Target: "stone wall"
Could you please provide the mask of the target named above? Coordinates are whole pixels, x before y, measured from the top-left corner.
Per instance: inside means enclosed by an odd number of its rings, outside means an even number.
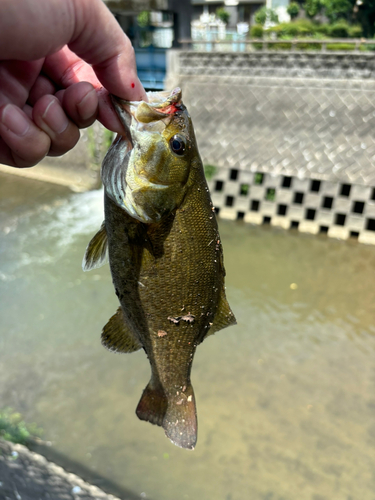
[[[326,233],[330,236],[346,239],[351,236],[367,243],[375,243],[375,97],[375,56],[371,53],[307,53],[289,52],[213,53],[186,51],[169,51],[166,87],[180,86],[183,90],[183,97],[193,119],[203,163],[215,166],[210,185],[214,202],[222,217],[234,219],[239,218],[252,223],[269,223],[287,228],[295,227],[302,231]]]

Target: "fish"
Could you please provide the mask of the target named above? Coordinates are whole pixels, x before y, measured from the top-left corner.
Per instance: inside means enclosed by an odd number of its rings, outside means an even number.
[[[105,348],[116,353],[130,353],[143,348],[148,358],[151,368],[151,378],[142,395],[136,410],[137,418],[163,427],[166,435],[176,446],[193,450],[197,441],[197,418],[195,396],[191,381],[191,369],[196,348],[207,337],[222,329],[235,324],[236,320],[225,296],[223,251],[216,218],[197,145],[191,117],[182,101],[181,89],[177,88],[170,92],[151,92],[147,94],[148,101],[128,101],[112,96],[114,107],[126,131],[126,136],[118,135],[103,160],[101,176],[104,187],[104,223],[88,245],[83,261],[83,269],[87,271],[102,266],[108,259],[114,287],[120,306],[103,329],[101,339]]]

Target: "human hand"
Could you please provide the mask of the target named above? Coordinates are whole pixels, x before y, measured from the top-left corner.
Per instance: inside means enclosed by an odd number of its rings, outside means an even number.
[[[137,76],[134,52],[130,42],[111,13],[100,0],[4,0],[0,1],[0,163],[18,167],[29,167],[41,161],[46,155],[55,156],[61,155],[74,147],[79,138],[79,129],[91,125],[97,118],[106,127],[115,132],[125,133],[111,105],[108,92],[130,101],[146,99],[146,94]]]

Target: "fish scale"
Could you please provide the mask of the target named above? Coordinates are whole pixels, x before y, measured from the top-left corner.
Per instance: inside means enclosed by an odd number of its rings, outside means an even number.
[[[209,335],[236,322],[225,296],[223,254],[215,215],[198,151],[190,116],[182,103],[180,88],[168,94],[148,94],[150,102],[128,103],[114,98],[115,107],[131,139],[117,139],[107,154],[102,167],[102,177],[105,189],[105,220],[100,230],[88,246],[84,262],[85,270],[95,267],[97,262],[104,262],[104,255],[107,249],[113,284],[121,306],[102,330],[102,344],[114,352],[131,352],[143,348],[147,355],[151,368],[151,379],[144,391],[136,410],[139,418],[161,426],[174,444],[187,449],[194,449],[197,438],[197,422],[195,398],[190,378],[194,354],[197,346]]]

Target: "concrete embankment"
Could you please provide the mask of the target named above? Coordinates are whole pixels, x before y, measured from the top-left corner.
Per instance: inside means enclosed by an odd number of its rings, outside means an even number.
[[[55,464],[48,461],[42,456],[29,450],[24,446],[0,440],[0,500],[34,500],[39,499],[70,500],[74,499],[87,500],[120,500],[116,497],[106,493],[97,487],[89,484],[75,474],[69,473]]]

